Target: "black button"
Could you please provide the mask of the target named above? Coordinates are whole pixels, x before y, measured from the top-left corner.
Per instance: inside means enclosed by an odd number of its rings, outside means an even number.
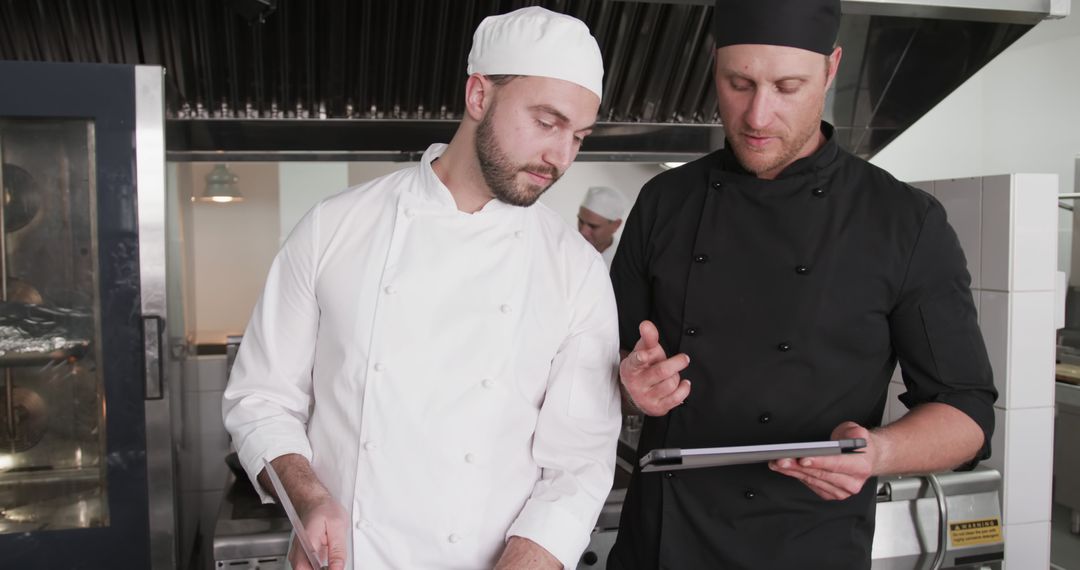
[[[786,342],[782,342],[777,345],[777,350],[781,351],[782,352],[786,352],[790,350],[792,346],[788,343]]]
[[[809,273],[809,267],[808,267],[804,265],[799,265],[795,267],[795,272],[800,275],[805,275]]]
[[[690,327],[685,330],[685,334],[688,336],[695,336],[698,332],[696,328]]]
[[[767,412],[762,414],[759,417],[759,422],[763,424],[768,424],[771,420],[771,414]]]
[[[699,254],[694,257],[694,261],[697,263],[706,263],[709,259],[709,257],[705,254]]]
[[[748,500],[752,500],[756,497],[756,493],[755,491],[751,489],[747,489],[744,493],[744,497]]]
[[[589,551],[584,553],[582,557],[582,563],[588,566],[595,565],[599,560],[598,555],[593,552]]]
[[[824,197],[826,193],[825,192],[822,188],[816,188],[812,190],[812,195],[819,198]]]
[[[722,183],[718,181],[716,181],[711,184],[712,188],[716,190],[720,190],[722,187]]]
[[[671,479],[675,477],[675,474],[670,471],[666,471],[668,472],[665,472],[665,477],[669,479]]]

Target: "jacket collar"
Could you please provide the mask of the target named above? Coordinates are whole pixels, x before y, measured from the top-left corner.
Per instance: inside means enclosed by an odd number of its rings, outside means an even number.
[[[446,144],[436,143],[429,146],[422,156],[419,167],[420,171],[420,180],[416,191],[420,198],[431,205],[434,209],[445,210],[451,210],[458,212],[456,203],[450,191],[437,176],[432,167],[432,163],[448,149]],[[497,199],[492,199],[483,206],[477,213],[487,213],[508,210],[520,209],[520,207],[507,204]]]

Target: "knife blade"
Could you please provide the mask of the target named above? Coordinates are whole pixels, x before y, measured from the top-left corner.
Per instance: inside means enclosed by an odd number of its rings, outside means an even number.
[[[280,478],[270,462],[264,459],[264,464],[279,501],[283,507],[309,563],[313,569],[322,570],[329,568],[321,562],[316,551],[305,532],[303,524],[285,490]]]

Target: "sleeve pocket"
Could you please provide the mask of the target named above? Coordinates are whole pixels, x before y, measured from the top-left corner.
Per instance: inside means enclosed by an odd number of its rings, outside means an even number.
[[[966,302],[956,294],[930,300],[920,308],[931,358],[935,368],[937,382],[951,389],[962,389],[978,383],[989,372],[983,369],[988,366],[982,339],[971,302]]]

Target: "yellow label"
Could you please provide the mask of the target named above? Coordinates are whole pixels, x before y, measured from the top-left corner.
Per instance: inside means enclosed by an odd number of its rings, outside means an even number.
[[[954,547],[965,547],[1002,542],[1002,537],[1000,521],[997,517],[985,519],[953,522],[948,524],[951,542]]]

